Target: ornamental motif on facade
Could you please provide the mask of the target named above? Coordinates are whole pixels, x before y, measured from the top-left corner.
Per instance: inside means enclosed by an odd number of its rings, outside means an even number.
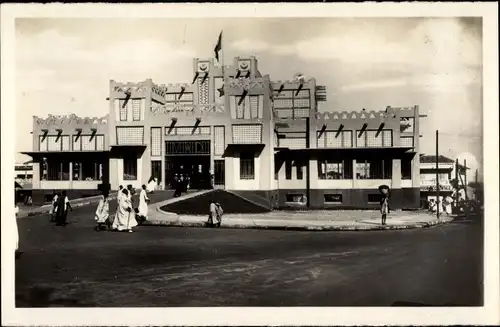
[[[201,113],[224,113],[224,104],[209,104],[205,105],[185,104],[170,104],[168,105],[156,105],[151,107],[151,113],[155,115],[158,114],[166,114],[183,112],[186,113],[193,113],[197,107]]]
[[[74,124],[107,124],[108,119],[108,115],[101,117],[79,117],[74,114],[62,115],[53,115],[49,114],[47,118],[43,118],[35,116],[34,115],[34,119],[37,125],[51,125]]]
[[[238,79],[230,79],[229,83],[229,87],[234,88],[238,88],[242,89],[247,90],[254,88],[262,88],[264,87],[264,83],[262,81],[254,80],[247,78],[240,78]]]

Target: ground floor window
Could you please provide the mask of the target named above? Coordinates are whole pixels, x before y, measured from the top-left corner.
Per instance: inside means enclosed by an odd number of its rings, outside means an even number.
[[[292,194],[286,194],[286,202],[291,203],[304,203],[306,202],[306,198],[304,194],[290,193]]]
[[[402,179],[404,180],[408,180],[412,178],[412,160],[409,158],[403,158],[401,161],[401,171]]]
[[[101,163],[91,162],[73,162],[72,175],[72,179],[75,181],[95,181],[102,180],[102,170],[103,168]]]
[[[372,159],[368,160],[357,160],[356,167],[356,175],[357,179],[388,179],[392,178],[392,159]]]
[[[342,203],[342,194],[324,194],[324,202],[327,203]]]
[[[137,158],[134,156],[130,156],[132,157],[127,157],[123,158],[123,179],[126,180],[137,180]]]
[[[292,178],[292,161],[290,160],[286,160],[285,163],[285,179],[287,180],[291,180]]]
[[[47,159],[40,165],[41,171],[42,180],[56,181],[60,181],[60,180],[64,181],[69,180],[70,175],[69,162],[63,162],[53,159]]]
[[[302,180],[303,178],[303,170],[304,166],[301,162],[297,162],[296,165],[296,174],[297,180]]]
[[[255,179],[255,158],[253,153],[241,153],[240,156],[240,179],[245,180],[250,180]]]
[[[318,179],[352,179],[352,159],[337,159],[333,160],[318,160]]]

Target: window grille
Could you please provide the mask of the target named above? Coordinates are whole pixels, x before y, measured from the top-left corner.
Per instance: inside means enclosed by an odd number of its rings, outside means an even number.
[[[260,118],[259,117],[259,95],[253,95],[249,97],[250,107],[250,114],[252,119]]]
[[[161,156],[161,127],[152,127],[151,130],[151,156]]]
[[[59,137],[59,141],[57,136],[47,136],[46,139],[47,139],[48,151],[61,151],[61,140]]]
[[[120,121],[127,121],[128,105],[128,103],[125,104],[125,100],[123,99],[121,100],[119,100],[119,111]]]
[[[406,137],[400,137],[400,146],[411,147],[415,146],[414,145],[414,141],[413,143],[414,138],[412,137],[408,137],[404,136]]]
[[[96,150],[99,151],[104,151],[104,135],[97,135],[95,136],[96,142]]]
[[[214,154],[217,155],[223,155],[225,148],[225,126],[215,126],[214,129]]]
[[[69,136],[61,136],[62,146],[62,151],[70,151]]]
[[[133,120],[136,121],[140,121],[141,119],[141,99],[134,99],[132,100],[133,116]]]
[[[241,96],[237,96],[233,99],[235,99],[236,107],[236,119],[243,119],[244,117],[245,106],[245,102],[246,101],[242,100],[240,105]]]
[[[376,130],[366,130],[360,135],[359,135],[361,131],[357,129],[356,133],[357,141],[357,147],[390,147],[393,145],[392,140],[392,130],[383,130],[379,132]]]
[[[144,127],[116,127],[117,135],[117,145],[144,145]]]
[[[47,151],[48,147],[47,149],[47,137],[44,138],[43,136],[39,136],[39,151]]]
[[[233,139],[233,143],[242,144],[253,144],[258,143],[258,144],[262,143],[262,125],[258,124],[251,124],[253,125],[247,124],[249,125],[233,125],[232,128]]]

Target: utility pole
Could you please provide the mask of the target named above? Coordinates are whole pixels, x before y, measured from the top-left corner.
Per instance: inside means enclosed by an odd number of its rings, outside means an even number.
[[[310,160],[309,155],[307,155],[306,166],[306,204],[307,208],[310,208]],[[306,120],[306,149],[310,149],[310,117],[306,117],[305,122]]]
[[[457,189],[456,187],[455,200],[456,205],[458,208],[459,196],[459,191],[460,185],[459,180],[460,182],[459,175],[459,166],[458,159],[457,157],[455,164],[455,178]]]
[[[465,199],[468,200],[467,189],[467,162],[465,158],[464,160],[464,187],[465,195]]]
[[[439,193],[440,195],[439,188],[439,151],[438,147],[439,139],[439,133],[437,129],[436,132],[436,199],[437,209],[436,214],[437,212],[437,217],[439,220],[440,214],[440,202]]]

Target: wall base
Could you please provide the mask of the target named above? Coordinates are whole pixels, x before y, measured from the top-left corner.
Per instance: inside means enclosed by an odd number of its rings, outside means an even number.
[[[378,189],[310,189],[310,209],[379,209],[380,205],[377,199],[380,195]],[[390,206],[393,209],[418,209],[420,206],[420,188],[405,188],[403,189],[391,189]],[[305,203],[287,202],[287,194],[301,194],[306,195],[306,189],[279,189],[279,202],[278,207],[281,209],[294,209],[303,210],[307,208]],[[341,196],[341,201],[329,203],[325,201],[325,194],[333,194]],[[373,197],[373,202],[368,201],[369,195]]]

